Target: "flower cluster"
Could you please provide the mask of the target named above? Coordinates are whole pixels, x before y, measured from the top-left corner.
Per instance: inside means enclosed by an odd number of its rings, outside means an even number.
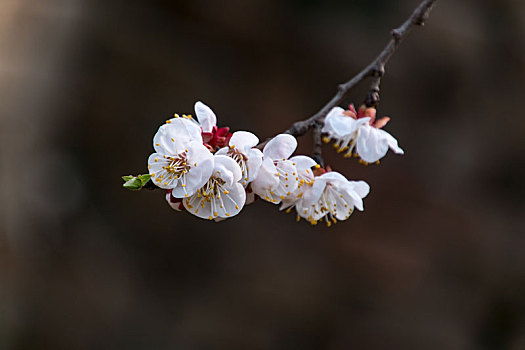
[[[294,207],[299,221],[302,217],[313,224],[323,221],[329,226],[338,220],[346,220],[352,213],[354,209],[363,210],[363,199],[369,193],[369,185],[363,181],[350,181],[337,172],[322,168],[310,157],[303,155],[292,156],[297,147],[297,141],[293,135],[281,134],[268,141],[262,151],[255,147],[260,143],[258,137],[249,131],[238,131],[231,133],[228,127],[217,127],[217,118],[213,111],[200,101],[194,105],[196,120],[190,115],[176,115],[160,127],[153,140],[154,153],[148,159],[149,174],[153,183],[166,191],[166,200],[172,208],[178,211],[186,211],[201,218],[218,221],[237,215],[243,207],[258,198],[276,204],[281,204],[281,209],[290,212]],[[360,108],[358,113],[352,106],[346,111],[336,106],[327,116],[323,130],[326,141],[334,140],[337,148],[348,156],[354,152],[365,162],[375,162],[384,155],[389,147],[397,153],[402,153],[395,139],[380,128],[386,124],[388,118],[375,119],[375,110]]]

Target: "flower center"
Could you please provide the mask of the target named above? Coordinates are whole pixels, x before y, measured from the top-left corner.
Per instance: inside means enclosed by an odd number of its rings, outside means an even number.
[[[166,170],[171,176],[175,175],[175,179],[176,178],[180,177],[181,174],[184,174],[189,171],[190,167],[187,163],[186,154],[182,153],[175,157],[172,157],[168,156],[169,162],[167,166],[166,166],[161,167]]]

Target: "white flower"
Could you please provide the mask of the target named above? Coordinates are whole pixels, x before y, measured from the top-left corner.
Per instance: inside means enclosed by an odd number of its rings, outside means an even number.
[[[289,195],[288,194],[282,202],[281,210],[289,207],[296,203],[298,199],[302,197],[305,189],[309,186],[313,185],[314,179],[314,174],[311,168],[314,167],[319,168],[320,166],[311,158],[307,156],[301,155],[290,158],[297,170],[297,176],[299,181],[297,189]]]
[[[334,107],[326,116],[322,132],[328,134],[328,138],[324,141],[336,140],[334,146],[340,152],[346,152],[344,157],[350,157],[355,148],[355,152],[365,163],[373,163],[385,156],[389,148],[398,154],[404,154],[404,151],[399,147],[396,139],[387,132],[381,129],[388,122],[389,118],[385,117],[377,120],[375,118],[375,109],[371,108],[361,108],[356,113],[351,105],[352,110],[345,111],[342,107]]]
[[[238,131],[233,133],[229,142],[229,147],[220,148],[216,153],[218,155],[226,155],[234,159],[240,167],[242,172],[242,176],[241,181],[243,186],[245,187],[256,178],[263,160],[263,154],[259,149],[253,148],[259,143],[259,139],[252,133],[245,131]]]
[[[363,210],[363,204],[362,200],[369,192],[370,187],[365,181],[349,181],[342,175],[336,172],[331,171],[323,174],[315,178],[312,186],[307,186],[302,197],[298,199],[295,205],[298,215],[297,219],[304,218],[312,224],[317,224],[317,222],[326,216],[327,227],[331,225],[332,221],[335,222],[348,219],[354,209],[354,207],[361,211]],[[290,207],[287,212],[291,211]]]
[[[195,124],[186,119],[180,118],[175,118],[170,120],[165,124],[160,127],[153,140],[154,148],[156,152],[150,155],[148,162],[148,169],[154,183],[159,187],[165,189],[172,189],[172,195],[177,198],[182,198],[191,195],[207,181],[211,174],[213,164],[211,152],[202,144],[202,140],[200,128]]]
[[[285,197],[290,195],[297,189],[299,180],[296,167],[293,161],[287,159],[295,151],[297,144],[295,137],[287,134],[279,134],[267,143],[263,150],[263,162],[261,167],[257,176],[251,185],[253,192],[265,200],[274,203],[280,203]]]
[[[201,218],[212,219],[228,218],[239,213],[245,203],[246,195],[244,188],[239,182],[241,178],[242,174],[240,167],[232,158],[224,155],[213,155],[213,170],[211,176],[200,189],[197,190],[195,194],[183,200],[184,207],[191,213]]]

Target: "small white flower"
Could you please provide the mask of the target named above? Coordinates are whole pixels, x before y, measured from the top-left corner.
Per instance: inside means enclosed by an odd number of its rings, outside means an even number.
[[[297,189],[294,192],[287,196],[285,198],[282,202],[281,209],[285,209],[295,204],[299,198],[301,198],[304,192],[307,187],[313,185],[314,175],[312,168],[313,167],[319,168],[320,166],[311,158],[307,156],[301,155],[290,158],[291,163],[296,167],[298,180],[299,180]]]
[[[363,204],[362,200],[369,192],[370,187],[365,181],[349,181],[342,175],[336,172],[331,171],[323,174],[315,178],[312,186],[307,186],[303,194],[295,204],[298,215],[298,221],[301,217],[316,225],[318,221],[325,217],[327,225],[330,226],[332,222],[337,222],[337,220],[347,220],[355,208],[361,211],[363,210]],[[286,211],[289,212],[291,208]]]
[[[211,152],[202,144],[202,140],[200,128],[195,124],[186,119],[180,118],[175,118],[168,121],[169,122],[161,126],[154,137],[153,144],[156,152],[150,155],[148,162],[148,169],[154,183],[159,187],[165,189],[172,189],[172,195],[177,198],[182,198],[191,195],[207,181],[211,174],[213,164]]]
[[[253,133],[245,131],[238,131],[233,133],[229,142],[229,147],[220,148],[216,153],[218,155],[226,155],[234,159],[241,168],[242,173],[241,184],[245,187],[256,178],[263,161],[263,154],[259,149],[253,148],[259,143],[259,139]]]
[[[217,219],[231,217],[239,213],[245,203],[246,195],[244,188],[239,182],[242,176],[241,170],[238,164],[230,157],[223,155],[213,155],[213,170],[211,176],[202,187],[197,190],[195,194],[183,200],[184,207],[191,213],[199,217],[209,219]]]
[[[279,134],[267,143],[263,150],[263,162],[261,167],[257,176],[251,185],[253,192],[263,199],[276,204],[292,194],[298,188],[299,179],[296,168],[293,162],[288,159],[295,150],[297,146],[297,140],[292,135],[284,134]]]
[[[350,157],[355,148],[355,152],[365,163],[373,163],[385,156],[389,148],[397,154],[404,154],[404,151],[399,147],[396,139],[387,132],[381,129],[388,122],[389,118],[385,117],[377,120],[375,118],[375,109],[360,108],[357,113],[354,109],[346,111],[340,107],[334,107],[326,116],[322,132],[328,134],[328,138],[324,141],[336,140],[334,146],[340,152],[346,152],[344,157]]]

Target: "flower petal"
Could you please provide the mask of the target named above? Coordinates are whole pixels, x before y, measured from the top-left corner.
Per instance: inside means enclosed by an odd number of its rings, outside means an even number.
[[[217,120],[216,116],[212,110],[206,105],[200,101],[196,102],[194,107],[196,115],[201,127],[203,132],[208,133],[212,132],[214,126],[216,126]]]
[[[326,180],[319,177],[316,177],[312,186],[305,187],[302,197],[302,204],[307,207],[316,204],[319,200],[324,191],[327,184]]]
[[[216,155],[227,155],[229,149],[228,147],[224,147],[222,148],[221,148],[214,153]]]
[[[215,155],[214,158],[213,176],[219,178],[224,181],[227,185],[225,186],[231,186],[242,178],[242,172],[238,164],[231,158],[227,156],[223,155]]]
[[[349,181],[349,183],[353,186],[353,190],[362,198],[366,197],[369,193],[370,192],[370,188],[369,184],[364,181]]]
[[[246,164],[248,169],[248,178],[247,182],[249,183],[251,182],[256,178],[259,171],[262,165],[263,159],[263,154],[260,150],[255,148],[251,148],[245,154],[247,158]]]
[[[188,172],[182,175],[179,179],[174,181],[175,186],[172,189],[172,196],[176,198],[184,198],[188,197],[192,195],[203,185],[203,181],[202,168],[191,167]]]
[[[355,132],[360,123],[356,120],[350,117],[343,114],[344,110],[340,107],[334,107],[327,115],[324,121],[324,125],[322,129],[322,133],[327,133],[334,137],[339,138],[346,136]]]
[[[276,168],[271,159],[265,158],[256,177],[251,184],[253,192],[263,198],[268,194],[271,190],[279,185],[279,176],[277,172]]]
[[[297,141],[295,137],[291,135],[287,134],[279,134],[269,141],[266,145],[263,150],[264,157],[276,160],[279,159],[288,159],[290,155],[294,152],[297,147]]]
[[[388,143],[387,141],[380,132],[382,131],[368,125],[364,125],[363,127],[359,128],[356,147],[356,151],[360,158],[366,162],[371,163],[375,162],[385,156],[385,155],[388,150]]]
[[[169,162],[164,156],[157,153],[154,153],[149,156],[148,161],[148,165],[149,173],[152,177],[151,181],[156,185],[161,188],[166,189],[170,189],[176,186],[176,181],[165,184],[164,178],[167,178],[168,173],[163,167],[168,166]]]
[[[245,204],[246,200],[246,193],[243,186],[237,182],[232,185],[233,186],[225,187],[225,191],[221,195],[221,200],[222,208],[220,204],[217,210],[219,216],[225,218],[237,215],[242,209]]]
[[[203,200],[201,194],[195,193],[190,197],[183,200],[183,205],[187,211],[196,216],[202,218],[206,219],[213,218],[214,213],[212,209],[211,201]]]
[[[233,146],[245,154],[248,149],[250,149],[255,146],[260,142],[257,136],[250,132],[244,131],[238,131],[233,133],[229,143],[230,146]]]
[[[153,141],[154,148],[157,153],[168,155],[176,155],[182,152],[185,148],[186,144],[192,141],[198,141],[202,144],[202,138],[200,128],[195,123],[183,118],[173,118],[169,124],[165,124],[161,126],[155,135]]]
[[[296,164],[295,165],[298,171],[309,169],[313,167],[318,163],[311,158],[307,156],[302,155],[298,155],[298,156],[291,157],[289,160]]]
[[[380,129],[377,131],[379,131],[383,138],[387,140],[388,145],[393,152],[397,154],[404,154],[404,152],[398,145],[398,141],[390,134],[384,130]]]

